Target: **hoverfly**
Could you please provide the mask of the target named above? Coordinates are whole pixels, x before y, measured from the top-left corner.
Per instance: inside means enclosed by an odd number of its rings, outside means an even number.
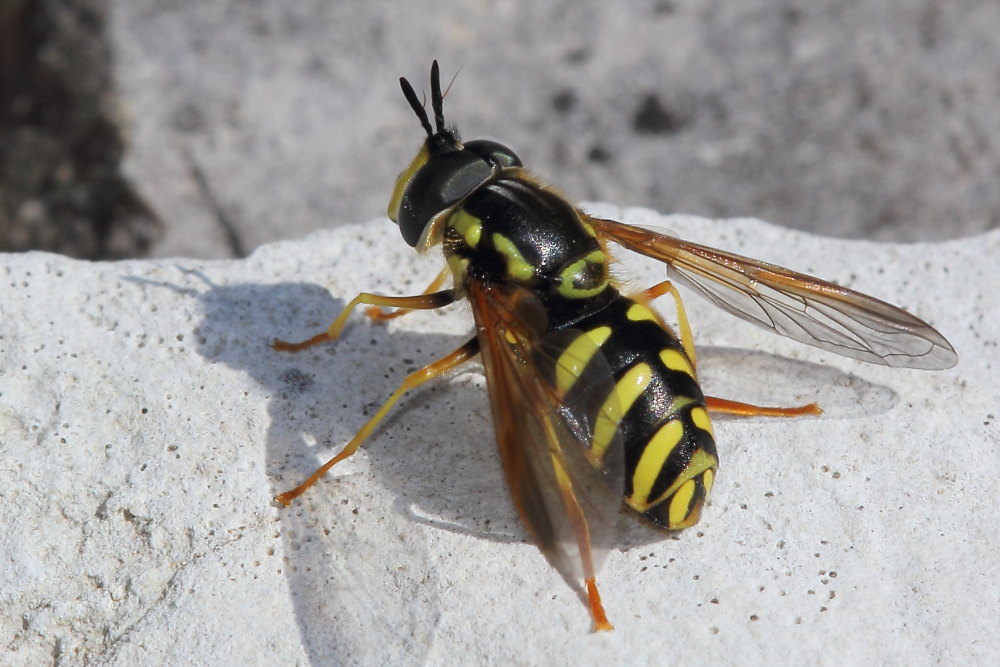
[[[613,527],[622,502],[657,527],[674,531],[695,524],[714,482],[718,459],[708,412],[783,417],[821,413],[816,404],[793,407],[764,407],[704,396],[697,382],[695,351],[682,301],[670,280],[626,297],[609,273],[609,242],[664,262],[674,280],[694,289],[730,313],[801,342],[859,360],[898,367],[944,370],[958,362],[953,348],[934,328],[903,310],[869,296],[783,268],[622,223],[589,216],[530,174],[512,149],[491,140],[461,141],[456,130],[445,125],[438,63],[431,67],[432,126],[423,103],[404,77],[399,85],[427,135],[415,159],[399,176],[387,211],[406,242],[420,252],[441,243],[447,266],[423,294],[412,296],[357,295],[325,331],[301,343],[274,342],[275,350],[295,351],[338,338],[353,308],[364,303],[371,319],[389,319],[413,309],[438,309],[466,297],[475,321],[475,334],[455,351],[411,374],[344,448],[298,487],[275,498],[286,506],[334,465],[352,455],[404,393],[479,356],[484,369],[502,466],[515,507],[539,549],[568,581],[584,582],[595,630],[611,630],[596,585],[594,553],[613,544]],[[649,304],[668,292],[676,305],[679,335],[674,333]],[[449,276],[453,286],[441,290]]]

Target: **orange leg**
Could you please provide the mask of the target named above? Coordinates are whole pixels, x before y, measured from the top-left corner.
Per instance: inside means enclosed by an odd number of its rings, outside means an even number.
[[[742,416],[787,417],[795,417],[809,415],[819,415],[823,412],[816,403],[793,407],[770,407],[760,406],[713,397],[705,397],[707,410],[721,413]]]
[[[279,351],[296,352],[320,343],[337,340],[352,310],[360,304],[369,304],[375,306],[395,307],[406,309],[436,309],[453,303],[457,297],[454,290],[445,290],[436,292],[430,292],[414,296],[385,296],[368,293],[362,293],[355,297],[344,309],[325,332],[320,333],[304,341],[292,343],[276,339],[272,344],[272,348]]]
[[[674,300],[679,330],[679,336],[683,349],[694,369],[697,365],[696,356],[690,324],[682,301],[679,293],[669,280],[657,284],[645,290],[638,295],[640,300],[651,301],[669,292]]]
[[[594,624],[593,631],[611,631],[615,628],[608,620],[596,584],[596,577],[591,548],[589,527],[583,510],[572,487],[572,483],[562,462],[561,456],[553,453],[551,458],[553,469],[567,514],[576,535],[578,548],[588,596],[588,600]],[[555,442],[555,435],[547,421],[546,430],[549,440]]]
[[[795,417],[807,415],[818,415],[823,413],[816,403],[792,407],[772,407],[760,406],[713,397],[706,397],[706,405],[709,411],[740,416]],[[664,281],[645,290],[638,295],[640,299],[651,301],[669,292],[674,299],[677,315],[681,344],[693,367],[697,366],[690,325],[680,295],[670,281]]]
[[[374,415],[355,435],[347,444],[341,452],[326,462],[296,488],[276,496],[274,500],[287,507],[292,500],[301,495],[334,465],[354,454],[362,443],[372,432],[384,418],[392,407],[405,392],[442,375],[473,358],[479,351],[478,340],[473,338],[446,356],[408,375],[397,390],[393,393]]]
[[[385,321],[399,317],[409,312],[411,312],[412,308],[399,308],[393,311],[386,311],[380,306],[374,305],[366,308],[364,312],[366,316],[375,321]],[[449,275],[449,270],[447,267],[442,270],[421,294],[426,295],[438,291]]]
[[[588,598],[594,621],[594,631],[611,631],[615,628],[608,620],[599,595],[594,577],[585,581],[588,594]]]

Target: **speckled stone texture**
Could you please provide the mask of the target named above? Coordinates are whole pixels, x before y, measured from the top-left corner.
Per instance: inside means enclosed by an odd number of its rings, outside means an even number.
[[[790,421],[716,419],[722,468],[701,524],[674,537],[639,528],[624,533],[598,576],[615,633],[593,635],[583,601],[528,543],[504,491],[482,378],[474,368],[408,395],[364,448],[287,510],[272,506],[271,496],[293,485],[343,444],[407,372],[453,348],[470,329],[467,309],[414,314],[383,326],[355,316],[340,342],[293,355],[270,351],[272,337],[299,338],[320,331],[359,290],[417,293],[438,269],[438,258],[414,256],[385,219],[264,246],[243,261],[162,260],[88,263],[40,253],[0,256],[0,563],[0,662],[16,666],[51,662],[110,664],[478,664],[498,659],[522,664],[605,663],[806,664],[983,664],[1000,650],[994,606],[1000,592],[993,577],[1000,524],[994,489],[1000,472],[996,410],[998,232],[941,244],[889,245],[824,239],[745,219],[713,221],[630,210],[626,219],[829,278],[904,306],[938,326],[961,355],[960,365],[944,373],[897,370],[861,364],[793,343],[740,323],[693,297],[688,299],[707,393],[750,401],[823,404],[824,416]],[[657,266],[628,257],[623,264],[639,286],[663,276]]]

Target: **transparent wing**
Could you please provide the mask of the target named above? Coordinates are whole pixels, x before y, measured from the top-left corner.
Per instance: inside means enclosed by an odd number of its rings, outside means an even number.
[[[671,277],[693,289],[721,308],[743,319],[798,341],[858,360],[891,366],[933,370],[949,368],[957,364],[957,355],[946,339],[931,326],[902,309],[864,294],[770,264],[615,221],[588,217],[589,221],[601,237],[615,242],[631,250],[665,262],[670,270]]]
[[[613,543],[622,504],[624,461],[620,434],[600,457],[591,456],[590,443],[599,403],[610,395],[613,382],[607,361],[587,364],[585,390],[574,393],[572,397],[560,395],[552,378],[557,364],[572,365],[566,358],[565,337],[571,332],[545,333],[545,309],[527,290],[507,285],[490,286],[473,283],[469,288],[469,298],[475,318],[501,458],[508,485],[517,510],[542,552],[568,582],[593,582],[598,559]]]

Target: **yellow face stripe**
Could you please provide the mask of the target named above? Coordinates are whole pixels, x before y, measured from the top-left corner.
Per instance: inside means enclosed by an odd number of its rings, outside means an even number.
[[[565,396],[573,386],[595,354],[611,334],[611,326],[602,326],[583,333],[576,337],[559,357],[555,371],[557,393],[561,396]]]
[[[638,363],[628,370],[618,381],[602,407],[595,422],[591,452],[592,458],[601,459],[617,432],[619,423],[624,415],[649,384],[652,378],[652,369],[647,363]]]
[[[670,420],[660,427],[645,447],[633,475],[633,491],[630,497],[630,504],[642,507],[648,507],[649,495],[668,457],[680,442],[684,434],[684,428],[681,420]]]
[[[449,217],[449,226],[462,236],[469,247],[474,248],[478,245],[482,232],[482,221],[463,209],[459,209]]]
[[[499,253],[504,256],[507,264],[507,272],[509,277],[516,280],[525,281],[531,280],[535,276],[534,268],[526,261],[518,248],[510,239],[499,233],[494,233],[492,238],[494,246]]]
[[[393,221],[398,221],[400,209],[404,192],[407,186],[413,178],[417,171],[427,163],[429,159],[429,152],[425,143],[408,167],[400,173],[396,180],[390,201],[387,208],[388,217]]]
[[[688,359],[679,349],[669,348],[660,351],[660,358],[664,365],[669,369],[676,372],[682,372],[693,378],[697,378],[695,372]]]
[[[696,483],[694,479],[689,479],[681,486],[671,500],[668,510],[668,520],[671,528],[677,528],[686,527],[686,521],[689,517],[689,509],[697,487]]]
[[[701,407],[695,407],[690,410],[690,415],[693,422],[697,427],[709,433],[714,438],[714,432],[707,411]]]

